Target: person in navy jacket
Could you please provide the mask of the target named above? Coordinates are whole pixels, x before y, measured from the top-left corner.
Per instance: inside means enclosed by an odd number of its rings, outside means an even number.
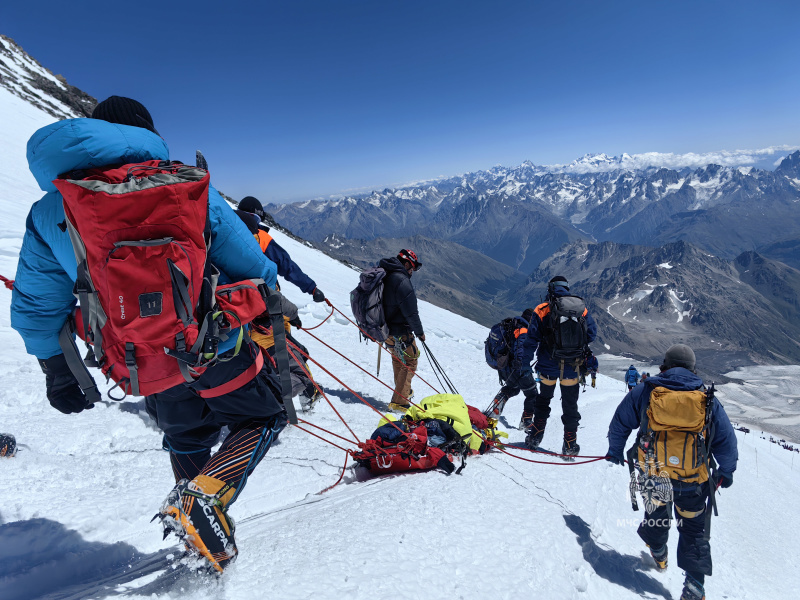
[[[515,366],[522,372],[518,383],[524,392],[535,388],[536,384],[530,366],[535,354],[537,360],[536,369],[540,374],[541,386],[538,394],[527,394],[522,421],[528,432],[526,443],[529,448],[537,449],[543,438],[547,421],[551,412],[550,403],[554,395],[556,384],[560,382],[564,435],[562,455],[577,455],[581,447],[577,443],[577,430],[581,416],[578,410],[579,386],[580,375],[571,364],[562,364],[551,356],[551,350],[545,342],[547,331],[546,318],[550,310],[548,301],[535,307],[526,335],[520,337],[523,343],[518,343],[515,352]],[[548,298],[570,295],[568,281],[561,275],[552,278],[548,284]],[[586,311],[584,315],[586,326],[587,345],[596,339],[597,328],[593,317]]]
[[[169,160],[168,144],[160,137],[146,108],[134,99],[113,96],[96,106],[91,117],[58,121],[36,131],[28,143],[27,154],[30,169],[45,195],[31,207],[18,263],[11,306],[11,325],[23,338],[27,351],[38,359],[44,374],[49,403],[64,414],[80,413],[93,406],[72,374],[59,344],[59,332],[77,304],[73,291],[78,266],[67,229],[62,199],[52,181],[69,171],[153,160]],[[253,367],[260,350],[250,341],[234,356],[230,356],[238,337],[236,330],[219,347],[219,354],[231,358],[206,369],[193,384],[183,384],[145,398],[147,412],[164,432],[164,447],[168,450],[176,480],[187,480],[169,496],[178,503],[187,486],[197,493],[213,495],[224,488],[228,491],[219,501],[223,508],[236,498],[251,473],[286,423],[286,412],[278,399],[281,391],[270,384],[263,369],[256,371]],[[265,257],[250,232],[213,187],[209,191],[209,216],[211,235],[209,259],[220,271],[220,283],[257,278],[276,288],[276,265]],[[207,558],[219,571],[236,556],[232,524],[217,505],[209,514],[196,518],[197,536],[184,538],[205,556],[200,545],[207,543]],[[240,387],[215,398],[200,398],[198,391],[221,387],[247,371],[256,375]],[[225,547],[215,548],[214,521],[229,534]],[[222,426],[228,426],[231,431],[213,458],[210,449],[217,443]],[[162,509],[162,518],[171,509],[180,514],[174,503]],[[179,517],[171,518],[171,529],[180,529]],[[222,468],[235,461],[236,468]]]
[[[292,259],[286,250],[275,241],[269,233],[269,228],[261,223],[267,216],[260,201],[250,195],[240,201],[236,212],[254,236],[265,255],[276,264],[278,274],[298,287],[303,292],[312,295],[314,302],[325,302],[325,294],[317,288],[316,284]]]
[[[738,449],[734,430],[721,403],[715,398],[710,417],[712,433],[709,454],[716,460],[718,467],[709,480],[701,484],[672,479],[672,494],[679,531],[678,566],[687,573],[683,598],[699,600],[703,597],[704,577],[713,573],[709,541],[705,539],[707,499],[718,485],[725,488],[731,487],[738,460]],[[666,351],[660,375],[652,376],[627,393],[617,408],[609,426],[607,460],[615,464],[623,465],[625,444],[632,431],[640,428],[643,411],[649,406],[650,396],[655,388],[661,387],[677,391],[704,390],[703,380],[695,374],[696,360],[693,350],[684,344],[676,344]],[[666,568],[670,516],[668,504],[663,504],[651,513],[646,512],[638,533],[649,547],[659,567]]]

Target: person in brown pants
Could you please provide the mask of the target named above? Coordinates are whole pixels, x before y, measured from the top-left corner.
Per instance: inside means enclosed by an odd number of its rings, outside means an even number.
[[[411,381],[417,368],[420,352],[415,339],[415,335],[424,343],[425,337],[419,315],[416,295],[411,280],[412,273],[420,269],[422,263],[418,261],[416,254],[412,250],[402,249],[396,257],[382,259],[378,266],[386,271],[384,282],[383,302],[384,314],[389,331],[389,337],[385,342],[388,349],[392,350],[395,387],[391,402],[389,406],[390,410],[405,411],[409,406],[409,400],[413,395]]]

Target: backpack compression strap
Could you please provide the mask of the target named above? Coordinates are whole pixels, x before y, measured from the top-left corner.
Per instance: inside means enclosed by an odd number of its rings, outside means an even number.
[[[73,317],[69,316],[59,334],[59,344],[65,357],[68,366],[73,375],[78,382],[79,386],[85,395],[88,402],[93,404],[100,401],[102,397],[97,388],[94,380],[81,357],[74,339],[75,334]]]
[[[272,325],[274,340],[275,356],[281,383],[281,390],[283,403],[291,424],[297,424],[297,417],[292,400],[292,388],[290,376],[290,370],[281,298],[280,294],[272,292],[266,298]]]

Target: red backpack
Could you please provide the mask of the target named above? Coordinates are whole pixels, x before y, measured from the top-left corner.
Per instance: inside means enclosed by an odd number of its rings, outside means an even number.
[[[250,321],[266,311],[264,282],[260,278],[217,287],[218,271],[208,261],[210,234],[208,215],[209,174],[206,170],[173,162],[157,160],[68,174],[54,183],[62,195],[67,225],[78,265],[74,292],[81,304],[76,314],[76,333],[93,347],[94,359],[104,374],[117,382],[126,394],[145,395],[157,393],[184,382],[191,382],[217,359],[217,348],[221,335]]]

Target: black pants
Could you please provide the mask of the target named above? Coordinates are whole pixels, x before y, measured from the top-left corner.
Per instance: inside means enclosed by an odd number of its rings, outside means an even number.
[[[704,539],[709,486],[707,482],[701,486],[693,485],[684,488],[673,486],[673,502],[679,537],[677,560],[678,567],[702,582],[704,575],[712,576],[712,562],[709,542]],[[663,504],[651,513],[645,512],[644,519],[638,530],[639,535],[650,547],[660,547],[667,543],[671,521],[668,504]]]
[[[509,398],[515,397],[522,391],[525,397],[524,411],[532,414],[533,408],[533,403],[536,397],[537,393],[536,383],[531,372],[521,374],[517,371],[513,371],[505,380],[499,392]]]
[[[578,410],[578,400],[580,391],[578,385],[565,386],[560,384],[562,408],[562,422],[565,434],[570,433],[574,435],[577,431],[581,416]],[[551,411],[550,403],[554,395],[555,384],[549,385],[543,382],[540,385],[540,391],[533,401],[533,405],[534,423],[545,424],[550,415]],[[526,398],[526,411],[528,410]]]
[[[237,356],[226,362],[221,362],[205,371],[199,379],[191,384],[183,384],[147,397],[145,403],[147,411],[164,433],[164,448],[170,451],[172,465],[176,479],[192,479],[204,469],[209,461],[212,447],[217,443],[222,426],[228,426],[231,432],[214,459],[229,450],[226,446],[237,446],[236,440],[247,439],[256,442],[252,448],[253,461],[245,461],[246,467],[242,473],[231,472],[232,476],[247,477],[286,423],[284,408],[279,402],[280,391],[271,384],[264,369],[251,381],[238,389],[219,397],[204,399],[197,394],[196,390],[215,388],[231,380],[248,369],[253,363],[259,347],[252,342],[242,348]],[[273,431],[272,435],[260,435],[268,430]],[[240,442],[238,449],[244,449]]]

